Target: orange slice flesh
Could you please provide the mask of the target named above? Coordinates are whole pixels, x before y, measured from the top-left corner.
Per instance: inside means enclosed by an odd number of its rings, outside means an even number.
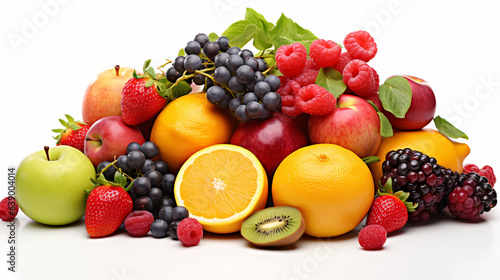
[[[177,176],[174,188],[174,193],[177,204],[186,207],[190,213],[190,217],[197,219],[205,230],[216,233],[230,233],[239,231],[242,223],[247,217],[258,210],[263,209],[267,200],[268,187],[266,174],[260,162],[251,152],[239,146],[227,144],[220,144],[205,148],[192,155],[182,166]]]

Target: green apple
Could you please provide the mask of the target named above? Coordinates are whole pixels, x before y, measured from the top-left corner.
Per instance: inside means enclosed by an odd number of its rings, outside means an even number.
[[[40,223],[48,225],[64,225],[72,223],[82,218],[85,212],[85,206],[87,195],[86,190],[92,189],[91,179],[96,179],[96,172],[92,163],[86,156],[77,149],[69,146],[58,146],[53,148],[45,147],[43,151],[38,151],[24,158],[19,165],[16,175],[16,193],[15,197],[18,204],[22,211],[30,218]]]

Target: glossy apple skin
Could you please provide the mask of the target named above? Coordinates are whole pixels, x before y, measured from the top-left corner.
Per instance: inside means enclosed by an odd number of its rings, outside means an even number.
[[[411,104],[404,118],[397,118],[390,112],[383,110],[382,111],[389,120],[393,128],[401,130],[418,130],[423,128],[433,120],[436,108],[436,99],[433,91],[427,82],[419,78],[411,76],[401,76],[408,80],[412,91],[412,95]]]
[[[40,223],[48,225],[65,225],[78,221],[84,214],[87,195],[85,191],[93,188],[90,179],[96,179],[96,174],[94,166],[90,160],[82,153],[78,149],[65,145],[49,148],[49,154],[50,162],[47,158],[44,150],[38,151],[24,158],[19,165],[16,175],[16,193],[15,197],[18,204],[22,211],[30,218]]]
[[[145,141],[145,140],[140,130],[137,126],[130,126],[125,124],[120,116],[109,116],[99,120],[92,125],[86,135],[84,150],[85,155],[90,159],[92,163],[96,166],[103,161],[113,161],[115,157],[126,154],[127,146],[132,142],[136,142],[142,145]]]
[[[271,178],[278,166],[284,158],[294,151],[308,144],[307,138],[294,120],[289,117],[275,111],[272,116],[265,120],[252,120],[248,122],[240,124],[232,136],[230,143],[236,145],[243,147],[251,151],[257,157],[264,167],[269,178]]]
[[[309,119],[308,130],[309,139],[311,144],[326,143],[337,144],[352,151],[362,158],[373,155],[379,147],[381,141],[380,126],[380,121],[377,113],[373,107],[366,101],[359,97],[347,94],[342,94],[337,101],[337,106],[330,114],[322,115],[311,115]]]
[[[117,115],[121,116],[121,95],[124,85],[132,76],[134,68],[123,67],[119,69],[118,76],[115,69],[109,69],[101,72],[90,82],[85,91],[82,106],[82,117],[84,122],[91,125],[98,120],[104,117]]]

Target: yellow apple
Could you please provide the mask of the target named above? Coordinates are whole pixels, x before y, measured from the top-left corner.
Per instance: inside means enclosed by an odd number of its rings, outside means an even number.
[[[133,76],[134,69],[126,67],[121,68],[118,65],[114,68],[103,71],[96,76],[89,84],[86,89],[83,100],[82,109],[82,117],[84,122],[91,125],[98,120],[104,117],[117,115],[121,116],[121,96],[124,85]]]

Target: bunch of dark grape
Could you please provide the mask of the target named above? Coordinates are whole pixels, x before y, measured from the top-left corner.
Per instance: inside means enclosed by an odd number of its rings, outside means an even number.
[[[281,107],[281,96],[275,91],[281,86],[278,76],[266,74],[270,69],[263,58],[255,57],[251,50],[230,46],[228,37],[223,36],[211,42],[206,34],[201,33],[196,35],[193,41],[189,41],[184,49],[185,56],[178,56],[173,62],[172,66],[165,73],[166,79],[173,83],[183,80],[198,85],[204,85],[204,91],[209,102],[232,112],[240,121],[244,122],[254,119],[265,119],[269,117],[272,111],[279,111]]]
[[[148,141],[141,145],[135,142],[130,143],[127,148],[127,154],[119,157],[113,162],[104,161],[99,164],[97,168],[97,172],[101,172],[105,167],[103,174],[108,181],[114,181],[114,176],[117,171],[126,174],[133,186],[129,193],[134,203],[134,210],[146,210],[152,213],[156,219],[161,208],[168,206],[175,207],[175,201],[173,191],[176,175],[169,172],[168,166],[163,160],[152,161],[159,155],[159,149],[155,143]]]

